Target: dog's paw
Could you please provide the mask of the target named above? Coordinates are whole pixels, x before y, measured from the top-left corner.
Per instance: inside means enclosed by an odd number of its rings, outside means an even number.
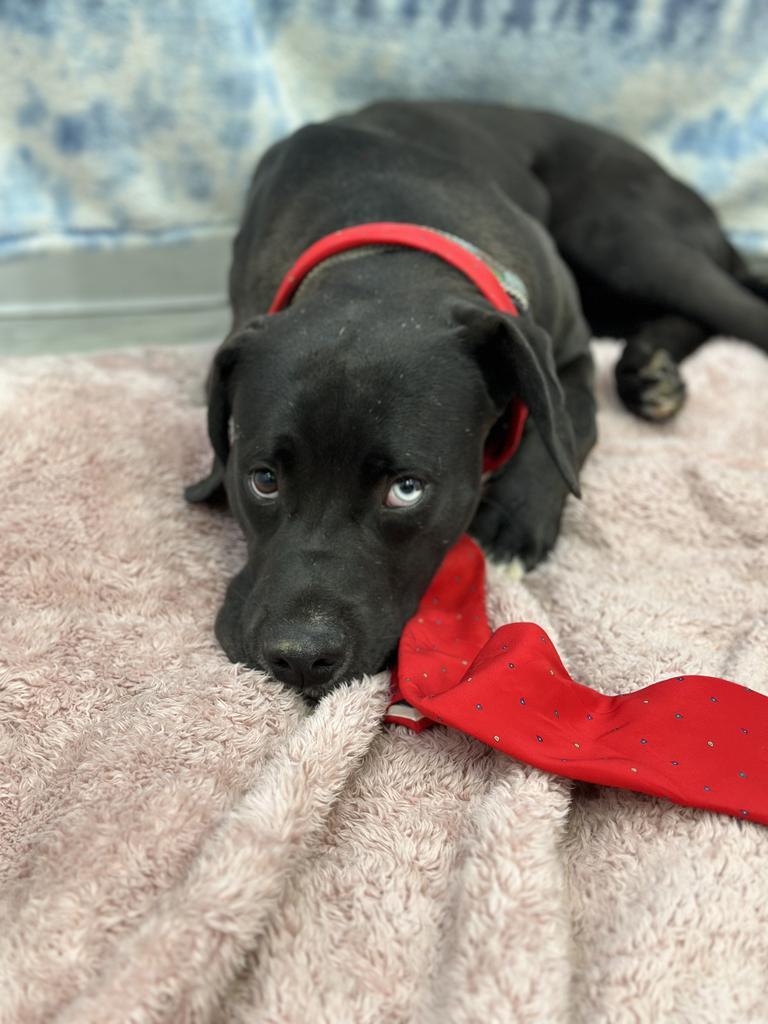
[[[555,545],[559,529],[560,512],[553,514],[551,510],[537,516],[524,505],[508,506],[499,502],[497,497],[491,496],[482,500],[470,528],[470,532],[493,560],[510,564],[510,569],[518,580],[523,572],[531,569],[544,559]]]
[[[631,356],[620,360],[616,368],[616,380],[619,396],[629,411],[646,420],[658,422],[670,419],[682,408],[686,397],[686,389],[678,365],[665,349],[657,349],[638,366]]]

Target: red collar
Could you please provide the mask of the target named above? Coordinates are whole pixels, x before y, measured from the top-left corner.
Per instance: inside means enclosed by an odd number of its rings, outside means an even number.
[[[342,229],[325,236],[305,250],[284,277],[269,309],[270,314],[279,312],[287,307],[299,286],[309,273],[321,263],[337,254],[356,248],[373,245],[399,246],[420,250],[440,258],[464,274],[494,308],[513,316],[518,316],[518,309],[496,274],[474,249],[436,230],[412,224],[391,222],[373,222]],[[487,474],[498,470],[514,453],[519,445],[528,410],[522,402],[514,400],[504,415],[505,426],[501,441],[497,440],[496,431],[492,432],[493,445],[487,445],[482,471]]]

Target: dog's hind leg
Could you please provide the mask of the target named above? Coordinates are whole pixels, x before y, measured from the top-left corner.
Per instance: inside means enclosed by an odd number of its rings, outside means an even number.
[[[616,372],[619,395],[630,410],[645,419],[664,420],[678,412],[685,399],[685,388],[678,368],[680,363],[712,335],[724,335],[750,341],[768,354],[768,303],[764,283],[740,273],[739,260],[733,252],[734,270],[721,264],[717,258],[670,234],[656,221],[637,212],[636,225],[624,213],[617,222],[590,215],[560,226],[555,237],[563,255],[579,277],[580,272],[600,284],[615,306],[625,302],[628,310],[640,305],[653,312],[640,324],[626,322],[628,341]],[[728,263],[728,244],[722,238],[722,261]]]
[[[676,315],[701,325],[707,336],[724,335],[749,341],[768,353],[768,303],[760,295],[752,282],[742,284],[731,270],[703,251],[669,233],[660,222],[637,213],[638,227],[633,226],[631,211],[627,211],[617,220],[592,216],[558,226],[555,239],[564,257],[577,273],[582,269],[621,298],[642,302],[657,308],[662,315]]]
[[[656,245],[656,261],[647,265],[642,279],[643,296],[670,313],[650,321],[629,337],[625,350],[616,368],[617,387],[622,400],[629,410],[646,419],[665,421],[677,412],[685,401],[685,388],[678,365],[712,335],[724,335],[750,341],[768,355],[768,301],[763,297],[766,291],[764,283],[751,278],[741,280],[703,254],[689,249],[682,243]]]
[[[671,315],[649,320],[638,330],[628,336],[626,344],[615,370],[618,393],[623,403],[629,410],[642,418],[654,421],[667,420],[677,413],[685,402],[686,390],[679,368],[680,362],[707,340],[709,331],[683,317]]]
[[[768,279],[767,279],[747,271],[735,275],[740,284],[768,304]]]
[[[743,284],[727,271],[702,254],[688,251],[682,246],[682,256],[687,265],[668,270],[670,280],[658,287],[659,298],[666,297],[670,309],[689,317],[708,329],[708,335],[718,334],[737,338],[751,342],[768,354],[768,303],[749,285]],[[667,268],[660,268],[663,274]]]
[[[712,335],[720,334],[750,341],[768,354],[768,304],[756,286],[756,279],[739,280],[706,256],[677,243],[673,248],[677,253],[679,262],[672,266],[661,254],[670,250],[662,245],[651,274],[646,267],[643,282],[643,296],[670,313],[648,321],[628,336],[627,344],[615,371],[619,395],[628,409],[642,418],[658,421],[666,420],[679,411],[685,400],[685,385],[678,366]]]

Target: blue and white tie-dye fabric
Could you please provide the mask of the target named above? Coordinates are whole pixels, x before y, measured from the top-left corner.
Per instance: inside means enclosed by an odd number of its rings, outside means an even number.
[[[227,0],[0,0],[0,254],[81,246],[109,246],[231,233],[254,161],[274,139],[303,123],[384,96],[476,98],[548,107],[614,128],[646,146],[676,174],[700,189],[715,203],[735,243],[752,252],[768,251],[768,0]]]

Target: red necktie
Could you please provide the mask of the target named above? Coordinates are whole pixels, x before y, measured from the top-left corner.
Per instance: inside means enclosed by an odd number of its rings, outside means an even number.
[[[397,672],[393,676],[393,698],[385,720],[420,730],[436,722],[458,729],[530,765],[566,777],[650,794],[681,803],[768,825],[768,697],[725,679],[694,675],[670,678],[630,693],[609,697],[571,679],[546,633],[534,623],[513,623],[491,632],[485,613],[483,554],[466,535],[449,552],[400,640]]]

